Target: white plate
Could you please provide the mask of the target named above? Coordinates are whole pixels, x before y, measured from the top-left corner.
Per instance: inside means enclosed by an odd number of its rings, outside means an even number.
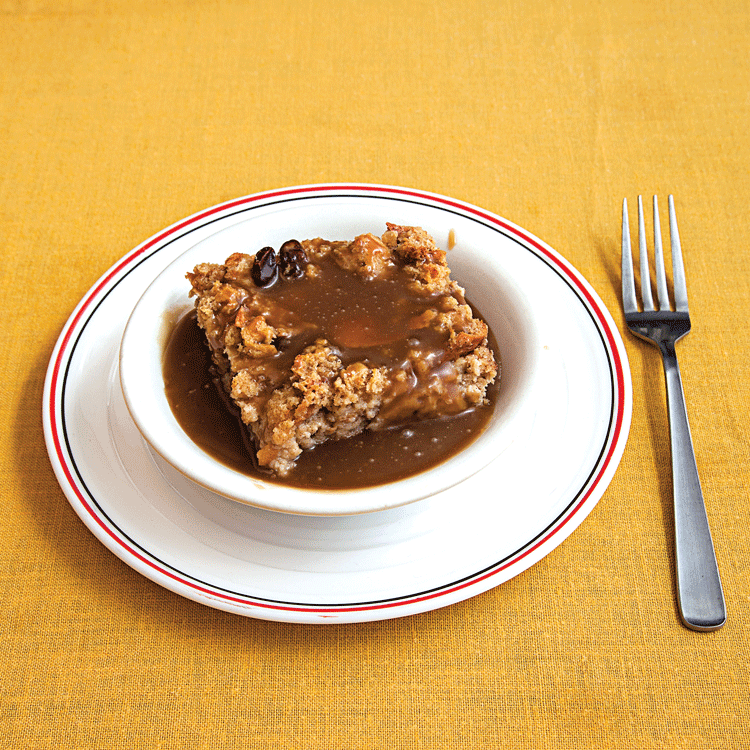
[[[630,377],[622,340],[604,304],[581,275],[549,246],[517,226],[489,212],[454,199],[405,188],[355,184],[332,184],[289,188],[249,196],[208,208],[160,232],[124,257],[97,282],[78,305],[62,332],[48,367],[43,406],[45,436],[52,465],[69,502],[96,537],[135,570],[178,594],[217,608],[257,618],[304,623],[370,621],[418,613],[460,601],[497,586],[539,561],[574,531],[598,502],[613,476],[625,446],[633,407]],[[512,261],[517,283],[538,289],[540,302],[532,323],[545,339],[545,389],[526,432],[489,466],[465,482],[434,497],[402,507],[365,515],[331,517],[295,516],[249,507],[214,494],[188,481],[148,448],[125,408],[117,373],[119,341],[130,311],[151,281],[174,259],[200,241],[239,222],[258,220],[258,226],[297,224],[302,216],[309,225],[308,236],[345,237],[367,231],[381,232],[386,221],[424,226],[444,248],[452,229],[458,243],[492,243]]]

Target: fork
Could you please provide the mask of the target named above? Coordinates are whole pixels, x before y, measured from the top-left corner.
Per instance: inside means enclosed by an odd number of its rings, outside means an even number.
[[[642,312],[638,308],[630,239],[627,200],[623,200],[622,233],[622,294],[626,325],[635,335],[656,345],[661,351],[665,375],[671,446],[674,506],[677,595],[682,622],[688,628],[699,631],[718,630],[726,621],[725,602],[698,474],[675,347],[675,343],[690,331],[686,281],[673,198],[668,198],[673,281],[674,309],[670,305],[661,235],[657,198],[653,197],[654,255],[658,310],[654,305],[652,294],[642,199],[638,197],[639,254],[641,284]]]

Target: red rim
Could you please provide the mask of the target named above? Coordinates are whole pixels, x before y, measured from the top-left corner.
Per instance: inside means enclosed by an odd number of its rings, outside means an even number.
[[[45,405],[51,436],[50,452],[54,455],[67,484],[89,520],[104,533],[124,559],[131,558],[160,576],[213,600],[231,605],[274,611],[314,614],[331,614],[391,610],[448,597],[489,580],[532,555],[569,525],[599,488],[614,460],[623,435],[627,394],[623,359],[607,314],[578,273],[553,251],[521,229],[486,211],[453,199],[412,189],[373,185],[332,184],[289,188],[261,193],[230,201],[204,210],[158,233],[127,255],[107,272],[87,294],[67,323],[50,366],[48,401]],[[604,340],[613,375],[613,417],[607,440],[607,449],[597,466],[597,470],[575,502],[542,536],[503,562],[461,581],[432,591],[391,600],[347,605],[312,605],[271,602],[221,591],[174,572],[140,552],[114,531],[88,499],[76,480],[64,450],[56,404],[61,403],[60,378],[75,333],[88,312],[112,283],[131,268],[151,250],[185,230],[200,225],[215,215],[256,204],[266,204],[280,200],[317,194],[327,195],[346,192],[348,197],[364,194],[386,194],[450,208],[464,215],[472,216],[513,236],[529,246],[560,274],[585,302]]]

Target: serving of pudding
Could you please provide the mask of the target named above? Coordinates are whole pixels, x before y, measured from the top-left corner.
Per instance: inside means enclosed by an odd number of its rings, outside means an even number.
[[[376,513],[439,495],[479,473],[525,438],[532,427],[544,386],[544,344],[537,311],[541,302],[537,288],[526,283],[528,266],[536,262],[529,253],[519,253],[494,232],[441,209],[379,202],[352,206],[335,202],[273,206],[215,231],[211,224],[201,228],[192,245],[168,256],[133,308],[119,344],[119,379],[128,413],[152,452],[187,479],[221,497],[274,512],[318,516]]]
[[[176,325],[163,358],[166,391],[174,416],[193,440],[232,468],[295,487],[360,487],[393,481],[429,469],[461,451],[481,433],[491,417],[499,378],[499,360],[486,323],[466,301],[465,291],[451,276],[445,253],[422,228],[388,223],[382,236],[362,234],[351,240],[288,240],[276,248],[266,246],[252,254],[234,251],[223,263],[199,262],[187,275],[196,308]]]

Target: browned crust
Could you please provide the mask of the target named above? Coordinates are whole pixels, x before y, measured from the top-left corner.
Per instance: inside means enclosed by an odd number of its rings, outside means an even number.
[[[301,241],[310,261],[304,273],[314,279],[321,259],[331,256],[344,269],[370,280],[389,273],[396,266],[407,273],[409,289],[431,301],[430,306],[412,324],[414,329],[429,326],[444,332],[447,341],[442,360],[450,365],[454,385],[437,385],[407,399],[411,376],[405,371],[394,372],[385,367],[371,367],[360,361],[345,367],[334,349],[323,336],[307,347],[295,358],[287,376],[277,381],[269,378],[263,363],[279,351],[279,342],[295,332],[279,322],[265,306],[267,298],[256,293],[250,279],[255,257],[242,253],[231,254],[223,264],[200,263],[187,276],[195,296],[198,321],[205,332],[223,385],[240,410],[241,417],[256,439],[258,462],[282,476],[289,472],[301,451],[327,440],[352,436],[369,427],[376,430],[396,420],[425,418],[482,404],[488,387],[499,371],[487,341],[487,324],[476,318],[465,301],[463,289],[451,279],[445,253],[423,229],[389,223],[381,239],[372,234],[361,235],[349,242],[318,239]],[[416,359],[412,364],[417,377],[426,365]]]

